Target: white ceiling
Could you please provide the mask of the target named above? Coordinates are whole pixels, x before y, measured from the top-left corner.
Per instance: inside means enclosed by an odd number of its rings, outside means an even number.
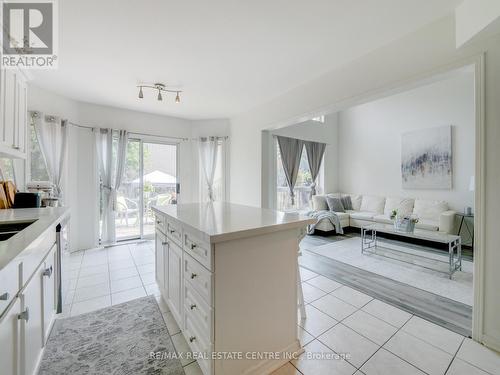
[[[59,0],[60,25],[59,68],[54,71],[33,71],[34,84],[77,100],[193,119],[227,117],[246,111],[322,74],[361,56],[450,13],[462,1],[458,0],[249,0]],[[181,104],[176,104],[172,96],[162,102],[157,102],[155,92],[146,92],[143,101],[137,98],[136,83],[160,81],[184,90]]]

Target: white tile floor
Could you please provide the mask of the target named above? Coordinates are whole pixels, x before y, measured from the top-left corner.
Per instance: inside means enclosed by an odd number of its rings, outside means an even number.
[[[466,375],[473,374],[500,374],[500,355],[489,350],[471,340],[366,295],[360,292],[305,269],[301,269],[304,291],[306,298],[307,319],[299,321],[298,334],[305,351],[298,359],[287,364],[273,374],[280,375],[302,374],[306,375],[337,374],[355,375],[388,374],[429,374]],[[154,279],[154,253],[152,241],[75,253],[65,258],[64,288],[65,296],[63,316],[72,316],[149,295],[155,295],[177,351],[181,352],[189,350],[179,328],[166,305],[159,296],[159,291]],[[187,375],[202,374],[196,362],[183,361],[184,370]]]

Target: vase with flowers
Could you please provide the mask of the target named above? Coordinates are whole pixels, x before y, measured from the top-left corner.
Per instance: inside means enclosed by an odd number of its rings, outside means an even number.
[[[400,215],[396,209],[391,212],[390,218],[394,223],[394,227],[396,231],[407,233],[413,233],[415,228],[415,224],[419,222],[418,216],[410,214]]]

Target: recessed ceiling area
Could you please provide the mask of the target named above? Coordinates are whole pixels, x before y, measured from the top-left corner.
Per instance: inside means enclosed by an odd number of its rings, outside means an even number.
[[[221,0],[217,1],[123,0],[59,0],[59,68],[52,71],[33,71],[33,84],[75,100],[191,119],[227,117],[247,111],[324,73],[349,62],[422,27],[452,12],[461,0],[424,1],[420,0],[382,0],[252,1]],[[181,103],[175,103],[174,97],[158,102],[153,92],[144,93],[144,99],[139,99],[136,85],[142,82],[163,82],[169,86],[183,91]]]

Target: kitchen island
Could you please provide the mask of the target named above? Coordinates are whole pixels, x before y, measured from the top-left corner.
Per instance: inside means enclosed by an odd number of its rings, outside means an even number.
[[[10,209],[0,210],[0,342],[2,349],[0,353],[1,372],[7,374],[24,374],[28,375],[36,373],[42,353],[53,323],[58,306],[61,300],[60,286],[60,243],[59,239],[61,225],[68,220],[70,211],[66,208],[28,208],[24,209]]]
[[[264,374],[272,372],[301,352],[297,331],[298,256],[299,240],[305,232],[306,226],[316,221],[294,213],[288,213],[221,202],[209,203],[195,203],[153,207],[156,218],[156,279],[164,298],[196,358],[204,374]]]

